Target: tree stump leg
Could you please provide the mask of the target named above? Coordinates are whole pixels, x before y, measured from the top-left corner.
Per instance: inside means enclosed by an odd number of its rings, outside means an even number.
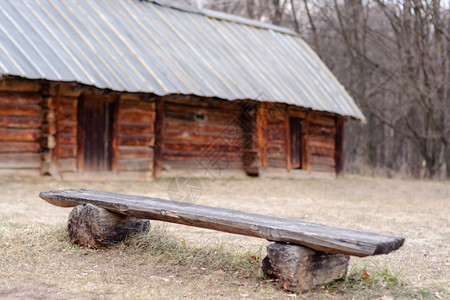
[[[149,221],[138,218],[126,216],[114,213],[102,208],[89,204],[76,206],[70,213],[68,223],[68,230],[70,241],[75,244],[79,244],[93,248],[97,248],[114,244],[124,239],[129,235],[138,233],[147,230],[149,226]]]
[[[281,284],[284,289],[293,292],[310,290],[315,287],[327,284],[346,276],[349,262],[349,256],[345,255],[320,252],[301,246],[288,244],[276,243],[267,246],[267,254],[262,263],[263,272],[268,276],[278,278]]]

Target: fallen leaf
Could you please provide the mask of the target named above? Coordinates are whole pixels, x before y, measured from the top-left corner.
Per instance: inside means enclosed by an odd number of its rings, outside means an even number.
[[[367,280],[371,278],[370,274],[367,272],[368,271],[364,269],[363,272],[362,278],[363,280]]]

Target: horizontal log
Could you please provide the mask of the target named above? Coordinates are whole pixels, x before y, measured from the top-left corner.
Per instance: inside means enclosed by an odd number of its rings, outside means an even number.
[[[39,140],[42,136],[41,130],[37,129],[10,129],[0,128],[0,141],[21,142],[34,142]]]
[[[310,156],[310,161],[311,165],[327,165],[333,167],[334,167],[335,163],[334,155],[333,157],[328,157],[313,155]]]
[[[278,158],[282,159],[286,159],[285,150],[281,150],[274,148],[268,148],[267,151],[267,157]]]
[[[312,164],[310,167],[310,171],[318,172],[335,173],[335,167],[333,166],[328,165]]]
[[[73,121],[77,122],[77,114],[76,110],[62,109],[61,108],[58,112],[58,120]]]
[[[230,110],[225,110],[220,108],[212,107],[200,107],[185,105],[165,103],[164,108],[164,112],[166,116],[173,115],[177,115],[174,113],[185,114],[189,114],[193,115],[202,114],[212,117],[231,119],[232,118],[238,118],[241,114],[240,110],[236,111]]]
[[[232,123],[231,121],[221,124],[216,123],[212,123],[182,122],[168,118],[166,117],[164,127],[166,132],[171,130],[176,131],[181,130],[194,133],[205,133],[209,134],[216,133],[220,135],[225,135],[230,133],[237,134],[242,134],[242,129],[239,123]]]
[[[4,116],[0,116],[0,127],[13,128],[39,128],[41,125],[41,119],[38,117],[22,117]]]
[[[38,105],[30,104],[8,103],[4,103],[0,102],[0,116],[13,116],[34,117],[40,117],[41,115],[42,110],[40,106]]]
[[[163,155],[163,160],[172,161],[192,160],[199,161],[204,161],[209,163],[214,162],[219,162],[225,165],[230,162],[242,161],[242,154],[236,153],[232,153],[210,152],[211,153],[199,151],[191,152],[187,153],[183,151],[176,151],[164,150]]]
[[[405,238],[369,232],[347,229],[282,218],[261,215],[226,209],[176,202],[156,198],[80,189],[82,190],[70,190],[41,192],[39,197],[54,205],[65,207],[71,207],[88,203],[117,213],[134,217],[170,222],[232,233],[262,238],[272,241],[302,245],[318,251],[338,253],[359,256],[367,256],[379,254],[386,254],[401,247]]]
[[[77,135],[74,133],[60,133],[56,135],[57,139],[57,143],[60,144],[66,144],[73,145],[77,144]]]
[[[151,111],[147,112],[143,111],[135,111],[131,112],[127,111],[123,111],[119,109],[119,111],[118,118],[119,122],[127,122],[138,123],[142,123],[146,124],[153,123],[155,118],[155,113]]]
[[[58,131],[60,133],[69,133],[76,134],[77,130],[77,123],[76,121],[64,120],[60,120],[57,125]]]
[[[209,178],[214,178],[222,175],[224,172],[232,170],[243,170],[243,164],[242,160],[238,161],[232,161],[225,164],[214,161],[203,161],[196,159],[191,160],[164,160],[162,165],[168,167],[169,165],[170,169],[187,171],[185,170],[192,170],[198,172],[200,172],[202,176]]]
[[[240,127],[247,126],[243,119],[236,117],[223,118],[212,115],[201,114],[183,113],[173,113],[169,112],[165,114],[165,124],[177,124],[181,125],[205,127],[218,127],[225,128],[231,126],[235,126]],[[201,115],[203,119],[196,119]]]
[[[309,147],[316,147],[330,149],[334,150],[335,146],[335,143],[333,139],[319,139],[321,138],[311,136],[309,139],[308,143]]]
[[[60,159],[57,161],[58,171],[61,172],[77,172],[77,163],[76,158],[63,158],[65,159]]]
[[[267,120],[267,121],[266,125],[267,129],[272,129],[285,130],[286,124],[284,119],[282,120]]]
[[[0,153],[0,169],[27,169],[40,168],[41,164],[41,158],[40,154],[36,153]]]
[[[59,92],[61,96],[74,98],[78,98],[81,94],[83,90],[79,85],[68,83],[62,83],[64,84],[60,84],[60,88]]]
[[[309,127],[309,135],[316,136],[320,136],[326,138],[334,138],[336,131],[337,130],[333,127],[314,126],[310,126],[312,127]]]
[[[119,153],[119,157],[122,158],[146,158],[153,159],[154,152],[153,148],[145,146],[120,146],[118,147]]]
[[[123,172],[136,171],[151,171],[152,169],[153,163],[153,159],[143,158],[129,158],[125,159],[122,158],[118,159],[118,171],[120,172],[125,171]]]
[[[155,103],[153,102],[136,101],[130,100],[122,100],[122,98],[119,105],[119,109],[123,111],[131,112],[135,111],[154,112],[155,110]]]
[[[187,141],[188,142],[172,142],[164,141],[163,146],[164,151],[169,150],[179,150],[188,152],[191,151],[204,151],[227,152],[240,152],[243,150],[241,144],[232,145],[224,143],[219,141],[221,143],[195,143]]]
[[[268,157],[267,162],[267,163],[269,167],[280,168],[286,168],[286,158],[278,158]]]
[[[145,124],[139,123],[138,124],[132,123],[119,123],[119,127],[118,129],[119,133],[124,134],[153,134],[154,132],[154,124],[150,122],[150,123]]]
[[[77,98],[65,97],[61,97],[60,100],[58,109],[63,110],[76,112],[77,110],[78,100]]]
[[[153,146],[155,138],[154,134],[119,134],[118,143],[118,145],[131,146]]]
[[[322,126],[335,127],[335,122],[334,118],[330,118],[317,116],[312,115],[308,117],[308,121],[310,124],[310,126]]]
[[[120,94],[120,101],[123,102],[128,101],[133,102],[137,102],[144,101],[143,99],[146,97],[141,94],[129,93],[123,93],[125,94]]]
[[[268,130],[265,132],[265,136],[267,140],[283,140],[283,142],[286,138],[286,132],[284,131],[280,131]]]
[[[61,158],[72,158],[76,157],[77,153],[77,147],[74,143],[73,145],[59,145],[58,150],[58,157]]]
[[[302,118],[300,119],[305,119],[307,114],[306,113],[303,109],[297,107],[291,106],[288,109],[288,116],[293,117]]]
[[[200,107],[209,108],[213,107],[219,109],[223,109],[241,111],[242,107],[242,103],[223,100],[201,97],[191,96],[186,96],[182,95],[178,96],[171,95],[171,96],[164,97],[164,102],[167,104],[176,104],[186,106]]]
[[[216,134],[210,135],[195,133],[190,133],[185,131],[180,132],[166,131],[164,133],[164,142],[179,142],[202,143],[220,143],[234,145],[242,145],[246,140],[242,137],[227,137]]]
[[[309,147],[311,155],[313,155],[323,157],[329,157],[334,159],[335,153],[334,149],[319,147]]]
[[[31,104],[38,105],[42,102],[42,98],[39,94],[35,93],[21,93],[9,92],[11,93],[5,92],[0,92],[0,103],[9,104],[13,105],[16,104]]]
[[[25,92],[38,92],[41,88],[41,86],[37,81],[33,80],[26,80],[17,78],[11,79],[1,80],[0,81],[0,91]]]
[[[11,152],[15,153],[24,152],[38,152],[40,149],[40,143],[34,142],[0,142],[0,153],[6,153]]]

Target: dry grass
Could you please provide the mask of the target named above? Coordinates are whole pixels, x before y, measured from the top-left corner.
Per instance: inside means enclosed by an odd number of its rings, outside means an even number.
[[[152,222],[152,228],[145,234],[133,237],[111,248],[96,250],[70,245],[66,235],[65,224],[70,210],[51,206],[37,197],[39,191],[52,189],[84,187],[167,198],[167,181],[151,182],[56,182],[42,179],[21,181],[10,179],[0,182],[0,298],[64,298],[134,298],[138,299],[159,298],[234,298],[260,299],[291,298],[294,296],[280,290],[276,283],[264,278],[259,266],[268,242],[258,239],[175,225]],[[279,180],[259,179],[203,181],[203,195],[199,203],[265,214],[282,216],[331,225],[403,235],[407,238],[405,245],[398,251],[389,255],[361,259],[352,257],[348,279],[296,296],[307,299],[323,299],[376,298],[384,295],[400,298],[450,299],[450,184],[446,182],[409,181],[349,176],[343,179]],[[363,279],[364,269],[371,277]]]

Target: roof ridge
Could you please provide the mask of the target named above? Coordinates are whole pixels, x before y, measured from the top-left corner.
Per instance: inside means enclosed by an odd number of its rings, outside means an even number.
[[[246,18],[235,15],[214,10],[206,9],[201,9],[191,5],[181,4],[177,2],[170,0],[139,0],[142,1],[149,2],[158,5],[178,10],[189,13],[197,14],[212,18],[246,25],[264,29],[268,29],[276,31],[282,33],[291,35],[300,36],[298,33],[288,28]]]

